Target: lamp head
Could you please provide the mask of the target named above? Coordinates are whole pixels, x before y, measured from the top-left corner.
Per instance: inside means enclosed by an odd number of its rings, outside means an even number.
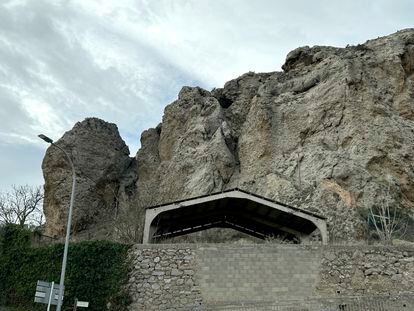
[[[39,134],[38,137],[45,141],[45,142],[50,143],[52,144],[53,142],[54,141],[50,138],[42,134]]]

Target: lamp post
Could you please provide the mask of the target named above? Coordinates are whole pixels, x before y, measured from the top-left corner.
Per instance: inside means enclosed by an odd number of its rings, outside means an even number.
[[[61,311],[62,304],[64,283],[65,273],[67,261],[68,249],[70,236],[70,232],[72,219],[72,213],[75,196],[76,179],[75,170],[73,163],[70,157],[66,151],[59,146],[54,143],[52,139],[42,134],[41,133],[38,137],[55,147],[62,151],[66,157],[71,167],[72,171],[72,188],[70,202],[67,225],[65,241],[63,258],[60,278],[58,299],[56,311]]]

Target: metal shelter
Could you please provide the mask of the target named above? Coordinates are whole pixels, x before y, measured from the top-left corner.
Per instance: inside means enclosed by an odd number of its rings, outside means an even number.
[[[328,243],[326,220],[323,216],[303,210],[241,190],[237,188],[221,192],[146,208],[143,244],[150,243],[156,240],[182,235],[215,227],[231,228],[262,239],[273,236],[295,237],[302,241],[318,229],[324,245]]]

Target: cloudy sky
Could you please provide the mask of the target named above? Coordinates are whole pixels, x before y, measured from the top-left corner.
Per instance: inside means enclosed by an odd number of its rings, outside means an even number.
[[[42,184],[41,161],[47,146],[36,137],[39,132],[57,139],[78,121],[92,115],[117,124],[133,155],[139,147],[140,134],[144,129],[156,126],[161,119],[164,107],[175,99],[182,85],[202,86],[207,89],[223,86],[224,82],[248,71],[279,71],[288,52],[296,47],[306,45],[327,45],[340,46],[362,43],[368,39],[389,34],[403,28],[414,27],[414,0],[355,0],[349,1],[309,0],[167,0],[0,0],[0,191],[14,184]]]

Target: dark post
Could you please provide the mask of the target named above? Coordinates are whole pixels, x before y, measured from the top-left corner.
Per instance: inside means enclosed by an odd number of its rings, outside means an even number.
[[[76,297],[75,299],[73,311],[76,311],[77,309],[77,304],[78,300]]]

